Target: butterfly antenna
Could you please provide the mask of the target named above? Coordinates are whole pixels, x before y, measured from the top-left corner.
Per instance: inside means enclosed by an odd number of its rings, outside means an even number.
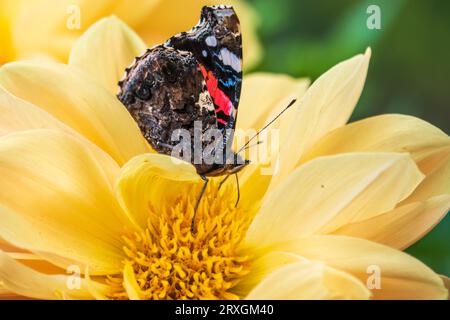
[[[273,123],[285,112],[293,105],[294,105],[297,100],[295,99],[293,99],[288,105],[288,106],[283,109],[279,114],[266,125],[261,129],[251,138],[247,141],[244,145],[237,153],[239,153],[247,148],[247,147],[252,140],[258,136],[259,136],[260,133],[266,129]]]
[[[251,145],[246,146],[244,149],[245,150],[249,149],[258,145],[262,144],[263,142],[262,140],[258,140],[257,142]]]

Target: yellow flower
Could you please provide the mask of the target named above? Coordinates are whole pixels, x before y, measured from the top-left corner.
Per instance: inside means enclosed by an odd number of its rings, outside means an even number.
[[[141,0],[137,1],[121,0],[99,0],[95,1],[85,0],[0,0],[0,42],[2,46],[0,52],[0,65],[10,61],[34,58],[54,59],[65,63],[74,41],[99,19],[112,15],[116,15],[134,29],[142,38],[149,47],[161,43],[176,33],[189,29],[197,22],[202,6],[206,5],[217,4],[217,1],[205,0],[173,0],[169,1],[157,0]],[[260,46],[256,36],[256,28],[258,24],[258,18],[253,10],[245,3],[239,0],[230,0],[226,3],[234,6],[240,18],[244,36],[243,40],[245,49],[244,56],[247,68],[258,62],[260,55]]]
[[[97,23],[79,40],[72,50],[69,65],[54,63],[18,62],[5,65],[0,69],[0,218],[0,281],[4,296],[15,294],[34,298],[99,299],[183,299],[210,298],[233,299],[446,299],[448,279],[440,277],[419,261],[400,250],[417,241],[444,217],[450,206],[450,138],[438,129],[417,118],[399,115],[383,115],[345,125],[363,89],[370,57],[370,50],[333,67],[309,87],[306,80],[266,74],[252,74],[244,79],[238,126],[243,129],[261,127],[294,97],[300,99],[275,126],[280,129],[279,169],[275,176],[260,175],[261,165],[251,165],[242,172],[242,200],[235,209],[235,187],[231,182],[219,191],[215,180],[210,184],[197,212],[197,234],[190,231],[194,203],[203,182],[189,163],[176,163],[168,156],[152,153],[131,117],[111,92],[121,71],[144,46],[137,35],[116,18],[107,18]]]

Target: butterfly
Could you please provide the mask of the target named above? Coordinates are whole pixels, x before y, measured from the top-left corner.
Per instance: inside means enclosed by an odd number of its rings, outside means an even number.
[[[238,183],[237,173],[250,163],[235,152],[231,151],[231,146],[235,129],[242,82],[242,38],[238,16],[232,6],[203,6],[198,24],[188,31],[177,34],[164,43],[146,50],[141,56],[137,57],[132,65],[125,70],[125,76],[119,83],[118,99],[123,103],[137,123],[142,133],[151,146],[159,153],[173,155],[179,141],[174,141],[173,135],[176,130],[184,129],[193,137],[196,132],[196,123],[201,123],[201,134],[210,130],[215,130],[220,133],[220,138],[214,141],[214,146],[219,146],[220,153],[217,148],[209,148],[212,139],[200,138],[202,151],[200,159],[196,158],[194,144],[190,144],[189,150],[183,149],[179,157],[186,158],[195,166],[197,172],[203,179],[204,183],[194,209],[196,211],[209,181],[208,177],[227,176],[224,180],[234,174]],[[240,196],[238,187],[237,205]]]

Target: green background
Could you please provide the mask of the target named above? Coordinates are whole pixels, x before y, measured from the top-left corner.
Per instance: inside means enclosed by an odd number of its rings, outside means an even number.
[[[369,45],[373,52],[367,82],[361,99],[351,121],[370,116],[385,113],[401,113],[417,116],[437,126],[446,132],[450,133],[449,113],[450,91],[450,1],[434,0],[430,1],[420,0],[277,0],[247,0],[259,14],[261,19],[258,32],[264,48],[264,58],[252,71],[266,71],[289,74],[296,77],[309,77],[314,80],[329,68],[341,61],[364,51]],[[437,272],[450,276],[450,216],[447,216],[434,230],[407,251],[427,264]],[[369,15],[366,11],[369,5],[378,5],[381,10],[381,30],[369,30],[366,25]]]

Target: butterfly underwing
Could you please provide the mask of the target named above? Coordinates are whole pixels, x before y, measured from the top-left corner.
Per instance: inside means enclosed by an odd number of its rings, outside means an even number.
[[[157,152],[171,155],[176,142],[171,138],[175,129],[186,129],[194,136],[194,122],[200,122],[203,131],[217,128],[222,134],[221,146],[226,149],[232,142],[241,90],[242,76],[242,38],[238,18],[232,6],[218,6],[202,7],[200,22],[189,31],[179,33],[162,44],[149,49],[142,55],[127,69],[124,77],[119,83],[118,98],[126,107],[137,123],[145,138]],[[249,162],[232,152],[229,160],[229,152],[223,152],[223,158],[213,163],[194,158],[194,150],[192,150],[191,162],[202,177],[230,174],[238,172]],[[202,148],[205,148],[210,141],[202,141]]]

